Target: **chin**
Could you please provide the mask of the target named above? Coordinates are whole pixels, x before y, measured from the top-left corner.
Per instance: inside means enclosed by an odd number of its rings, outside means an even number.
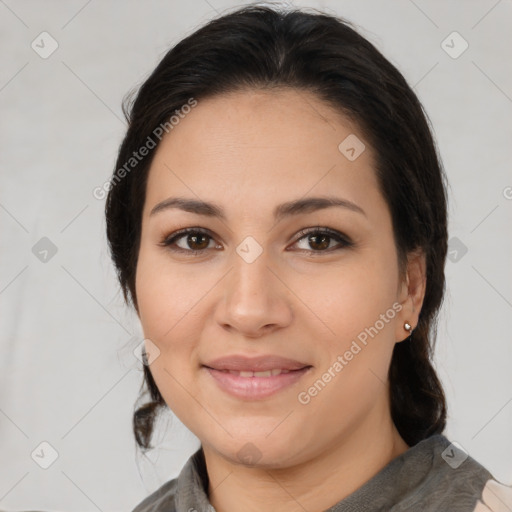
[[[272,435],[268,437],[268,430],[265,433],[242,436],[237,436],[231,439],[228,435],[221,443],[207,443],[228,461],[234,464],[239,464],[248,467],[273,468],[284,467],[293,455],[293,446],[297,447],[297,442],[291,443],[289,435],[281,435],[271,439]]]

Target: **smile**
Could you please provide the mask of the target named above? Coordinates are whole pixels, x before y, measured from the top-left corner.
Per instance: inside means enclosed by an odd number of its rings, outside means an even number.
[[[273,370],[261,371],[247,371],[225,370],[220,370],[228,373],[242,377],[268,377],[278,375],[282,373],[289,373],[291,370],[279,369],[271,369]]]
[[[313,367],[309,366],[297,370],[273,369],[262,371],[255,371],[220,370],[204,366],[203,370],[210,376],[220,390],[234,397],[249,400],[264,399],[288,388],[299,381]]]

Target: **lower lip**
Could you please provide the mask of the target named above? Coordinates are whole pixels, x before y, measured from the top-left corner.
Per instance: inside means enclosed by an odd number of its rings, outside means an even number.
[[[312,367],[307,367],[303,369],[268,377],[241,377],[237,375],[207,367],[203,367],[213,378],[222,390],[235,397],[246,399],[260,399],[268,397],[292,385],[300,380]]]

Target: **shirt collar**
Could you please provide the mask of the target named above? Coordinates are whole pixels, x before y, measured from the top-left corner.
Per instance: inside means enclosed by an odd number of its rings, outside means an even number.
[[[209,482],[203,449],[201,447],[189,458],[180,473],[177,480],[176,497],[176,512],[188,512],[193,509],[196,512],[215,512],[214,508],[209,502],[207,493],[208,491]]]
[[[450,443],[445,436],[438,434],[421,441],[391,461],[374,476],[354,492],[325,511],[328,512],[358,512],[370,510],[374,510],[377,503],[382,507],[390,507],[397,503],[424,479],[434,466],[442,464],[446,473],[450,471],[445,463],[436,459],[441,459],[440,454]],[[176,492],[176,512],[215,512],[214,507],[209,503],[208,494],[209,480],[206,468],[204,453],[201,447],[191,456],[178,476]]]

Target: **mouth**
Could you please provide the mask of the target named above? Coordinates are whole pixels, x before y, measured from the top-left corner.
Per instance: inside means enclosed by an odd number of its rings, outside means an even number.
[[[311,371],[312,365],[307,365],[298,369],[275,368],[257,371],[243,370],[219,369],[203,365],[202,368],[212,379],[219,389],[231,396],[241,399],[248,400],[259,400],[264,399],[290,388]]]
[[[245,378],[254,377],[258,378],[275,376],[286,373],[289,373],[293,371],[298,371],[301,369],[295,370],[288,370],[279,368],[263,371],[251,371],[219,369],[214,368],[210,368],[211,370],[215,370]]]
[[[221,371],[226,370],[240,372],[251,372],[256,373],[275,370],[288,371],[299,370],[311,365],[307,363],[273,354],[268,354],[256,356],[249,356],[241,354],[233,354],[204,362],[203,365],[212,369]]]

